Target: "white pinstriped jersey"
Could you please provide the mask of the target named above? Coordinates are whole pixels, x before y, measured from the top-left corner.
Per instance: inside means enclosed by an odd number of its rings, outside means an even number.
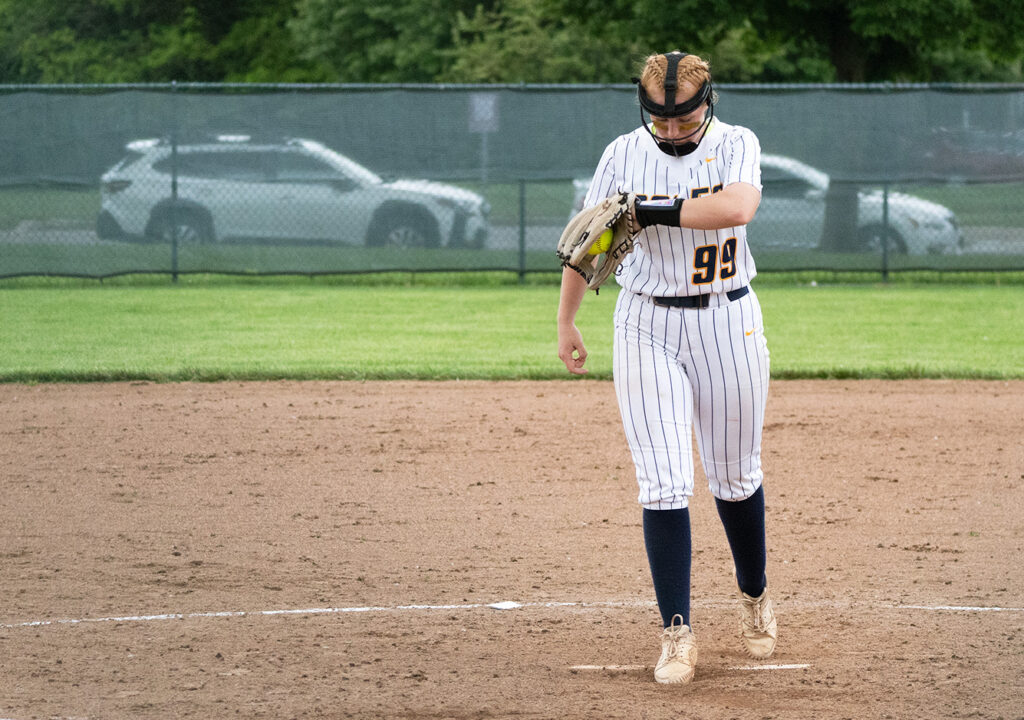
[[[650,197],[681,197],[688,199],[715,192],[735,182],[746,182],[761,191],[760,150],[758,139],[751,130],[714,119],[697,149],[688,156],[673,157],[661,151],[644,126],[617,138],[605,149],[589,188],[585,201],[587,208],[620,191],[632,192]],[[709,231],[651,225],[637,236],[635,249],[617,271],[617,282],[627,290],[651,296],[678,296],[718,293],[743,287],[756,275],[756,268],[747,243],[745,226]]]
[[[637,235],[635,247],[616,276],[623,289],[616,302],[613,374],[623,425],[635,466],[641,506],[653,509],[687,508],[695,479],[690,437],[694,431],[709,487],[716,498],[733,501],[750,497],[762,484],[761,441],[769,377],[769,357],[759,301],[753,290],[733,301],[721,293],[747,286],[756,273],[743,226],[711,231],[651,226]],[[651,197],[696,198],[741,181],[761,190],[759,141],[751,130],[715,120],[696,150],[688,156],[674,157],[662,152],[644,127],[615,139],[605,150],[587,193],[586,207],[623,190]],[[684,296],[714,293],[707,307],[697,309],[665,307],[654,302],[651,296]]]

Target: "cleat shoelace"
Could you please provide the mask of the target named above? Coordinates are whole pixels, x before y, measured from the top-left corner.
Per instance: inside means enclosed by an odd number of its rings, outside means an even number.
[[[753,620],[752,628],[756,631],[762,633],[766,631],[770,620],[766,611],[767,607],[766,597],[763,597],[759,600],[752,600],[747,603],[752,610]]]
[[[676,657],[680,654],[683,635],[680,628],[678,629],[674,628],[669,630],[669,653],[671,657]]]
[[[690,636],[689,632],[684,630],[685,625],[675,625],[675,618],[673,618],[673,624],[664,630],[664,632],[669,641],[668,650],[668,658],[679,658],[684,652],[688,652],[688,647],[689,643],[686,642]]]

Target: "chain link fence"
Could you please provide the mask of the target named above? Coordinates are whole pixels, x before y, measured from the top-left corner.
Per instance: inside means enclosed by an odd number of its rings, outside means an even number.
[[[631,85],[530,86],[161,84],[109,86],[0,86],[0,131],[8,142],[0,158],[0,277],[35,275],[102,277],[131,273],[308,274],[460,270],[558,271],[553,248],[568,218],[578,209],[601,151],[612,138],[639,125],[639,111]],[[764,189],[761,207],[748,232],[761,271],[1024,270],[1024,85],[724,85],[715,113],[725,121],[753,128],[761,140]]]

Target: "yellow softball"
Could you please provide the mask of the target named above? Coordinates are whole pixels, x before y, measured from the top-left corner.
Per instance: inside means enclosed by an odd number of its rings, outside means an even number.
[[[613,231],[609,228],[604,231],[599,237],[597,241],[588,249],[588,253],[592,255],[598,255],[602,253],[607,252],[611,245],[613,236]]]

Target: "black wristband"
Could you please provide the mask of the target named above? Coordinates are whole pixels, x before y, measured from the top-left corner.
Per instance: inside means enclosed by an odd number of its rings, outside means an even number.
[[[681,197],[646,200],[637,200],[635,204],[635,215],[638,223],[642,228],[651,225],[664,225],[674,227],[680,227],[680,214],[683,201]]]

